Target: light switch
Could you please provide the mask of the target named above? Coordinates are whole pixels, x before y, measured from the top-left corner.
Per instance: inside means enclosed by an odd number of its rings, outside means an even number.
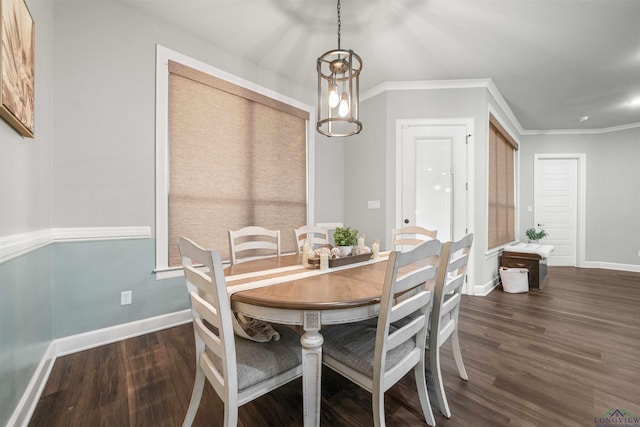
[[[368,209],[380,209],[380,200],[375,200],[371,201],[372,200],[368,201]]]
[[[527,210],[528,212],[532,212],[533,209],[532,206],[527,206]]]

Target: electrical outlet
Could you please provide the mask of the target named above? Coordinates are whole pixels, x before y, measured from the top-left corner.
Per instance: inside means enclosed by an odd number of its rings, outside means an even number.
[[[125,291],[121,292],[121,305],[128,305],[132,304],[132,291]]]
[[[640,249],[638,252],[638,257],[640,257]]]

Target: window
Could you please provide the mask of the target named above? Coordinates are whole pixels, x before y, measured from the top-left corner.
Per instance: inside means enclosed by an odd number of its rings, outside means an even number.
[[[515,241],[515,166],[515,152],[518,148],[518,144],[509,134],[493,115],[490,115],[489,126],[489,180],[488,203],[488,250]]]
[[[311,108],[219,71],[159,47],[157,85],[165,85],[164,93],[157,87],[158,100],[166,109],[157,106],[157,113],[166,118],[166,122],[158,126],[157,180],[156,263],[157,270],[171,269],[181,264],[176,240],[181,236],[189,237],[201,245],[218,250],[224,260],[229,258],[228,230],[254,225],[281,230],[283,252],[295,251],[292,229],[308,222],[308,190],[311,186],[307,181],[309,121]],[[161,58],[161,52],[170,58]]]

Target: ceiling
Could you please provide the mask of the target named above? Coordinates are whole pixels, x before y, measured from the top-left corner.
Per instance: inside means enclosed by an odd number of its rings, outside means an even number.
[[[405,81],[491,78],[509,105],[524,130],[599,129],[640,123],[640,105],[632,106],[629,101],[640,96],[640,0],[341,0],[341,47],[353,50],[362,57],[361,93],[384,82]],[[315,65],[318,55],[337,47],[337,13],[335,0],[120,0],[145,13],[176,25],[274,72],[315,89],[316,83]],[[588,121],[578,120],[588,115]]]

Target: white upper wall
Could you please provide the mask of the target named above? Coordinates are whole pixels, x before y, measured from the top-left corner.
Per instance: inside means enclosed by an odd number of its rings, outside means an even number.
[[[0,118],[0,237],[29,232],[49,228],[51,224],[52,191],[51,176],[51,159],[53,148],[53,63],[54,59],[53,36],[53,3],[49,1],[27,1],[36,28],[35,59],[35,135],[33,139],[23,137],[5,121]]]
[[[54,190],[53,227],[154,226],[155,156],[155,51],[157,43],[255,83],[311,105],[315,103],[315,88],[299,87],[194,35],[168,26],[120,3],[111,1],[55,1],[55,125],[56,145],[53,176]],[[316,204],[321,212],[316,217],[317,221],[342,220],[341,190],[338,197],[329,189],[342,187],[341,174],[330,174],[342,149],[335,144],[326,144],[317,149],[316,175],[331,177],[324,180],[316,178],[319,188]],[[336,219],[330,206],[337,206]]]

